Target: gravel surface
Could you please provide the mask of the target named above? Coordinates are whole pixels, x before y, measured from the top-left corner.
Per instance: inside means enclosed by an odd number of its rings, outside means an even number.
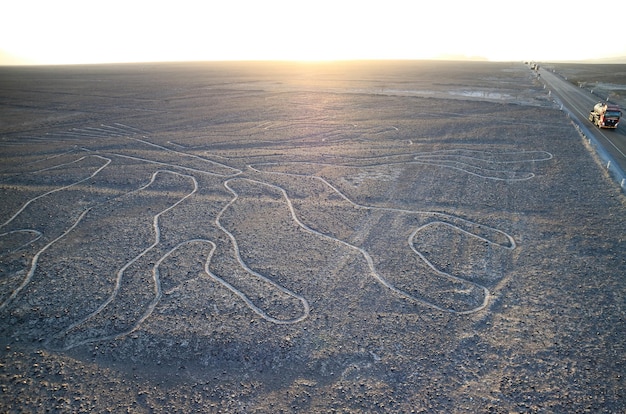
[[[626,198],[598,164],[567,117],[556,107],[528,67],[520,63],[432,62],[272,63],[192,63],[0,68],[0,412],[205,412],[209,413],[374,412],[495,412],[618,413],[626,410],[624,390],[626,283]]]
[[[626,64],[586,64],[564,63],[546,63],[541,65],[559,74],[573,84],[591,91],[600,100],[606,101],[607,99],[611,102],[619,105],[623,108],[626,108]]]

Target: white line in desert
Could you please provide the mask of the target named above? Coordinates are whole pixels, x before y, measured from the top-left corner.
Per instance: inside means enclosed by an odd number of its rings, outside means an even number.
[[[135,128],[116,123],[116,124],[113,125],[118,125],[116,128],[116,126],[101,124],[101,127],[107,129],[105,130],[110,130],[115,131],[117,135],[115,136],[126,136],[130,134],[146,133],[143,131],[141,131]],[[120,128],[119,126],[123,126],[125,128]]]
[[[481,305],[467,311],[457,311],[450,309],[446,309],[427,301],[414,296],[397,288],[383,277],[376,269],[373,259],[367,251],[359,247],[334,237],[325,234],[312,229],[299,220],[292,203],[286,192],[282,187],[246,178],[232,178],[225,183],[226,187],[237,196],[237,193],[228,186],[229,182],[235,180],[243,180],[270,187],[275,189],[281,192],[286,202],[293,219],[301,228],[310,233],[343,245],[351,249],[358,251],[364,257],[373,276],[379,283],[386,287],[399,296],[404,298],[444,312],[458,314],[467,314],[476,312],[482,309],[487,305],[489,297],[489,291],[485,288],[470,281],[465,280],[436,269],[437,273],[456,281],[462,281],[481,288],[485,293],[485,299]],[[222,228],[236,244],[234,236]],[[434,268],[427,259],[427,264]],[[388,209],[386,210],[401,211],[403,210]],[[421,258],[425,259],[421,254]]]
[[[535,173],[527,173],[527,175],[519,178],[504,178],[491,176],[487,176],[473,172],[463,168],[455,166],[445,164],[430,162],[414,162],[409,162],[405,164],[410,164],[427,165],[444,168],[448,168],[454,170],[461,171],[467,174],[481,178],[497,181],[504,181],[509,182],[520,181],[524,181],[529,180],[535,177]],[[458,164],[468,166],[472,165],[455,162]],[[474,167],[482,170],[484,169],[478,167]]]
[[[258,307],[242,292],[221,278],[211,272],[209,268],[210,260],[215,250],[214,248],[210,253],[210,257],[205,264],[205,272],[213,279],[234,293],[241,299],[256,313],[264,319],[275,324],[291,324],[299,322],[305,319],[309,314],[310,310],[307,301],[294,293],[285,289],[278,285],[270,281],[271,284],[289,295],[298,298],[303,303],[305,311],[301,317],[288,320],[282,320],[271,317]],[[216,245],[211,242],[214,246]]]
[[[42,249],[37,252],[31,261],[31,265],[29,271],[19,287],[15,289],[9,297],[0,305],[0,309],[5,308],[28,284],[31,280],[37,267],[37,263],[41,255],[49,248],[64,237],[75,228],[84,217],[90,209],[90,208],[82,213],[73,225],[60,235],[49,243],[45,245]]]
[[[408,238],[408,243],[413,252],[417,254],[432,270],[441,275],[461,282],[468,282],[467,280],[442,271],[438,269],[419,251],[414,247],[414,239],[416,234],[421,230],[428,226],[436,224],[431,222],[415,229]],[[489,290],[485,287],[475,282],[469,282],[483,290],[484,298],[482,305],[467,311],[454,311],[458,314],[470,314],[481,310],[487,306],[491,295]],[[493,243],[490,241],[478,236],[476,236],[464,230],[445,222],[436,222],[442,224],[476,237],[488,243]]]
[[[35,237],[18,247],[8,251],[2,253],[7,254],[9,254],[18,251],[23,248],[41,238],[43,234],[39,231],[31,229],[18,229],[20,230],[15,230],[3,233],[0,233],[0,237],[9,236],[7,235],[18,233],[30,233],[35,234],[36,237]]]
[[[114,125],[117,125],[132,131],[137,133],[144,134],[148,132],[134,127],[133,127],[119,123],[114,123]]]
[[[242,258],[236,238],[220,222],[221,216],[239,199],[239,195],[229,184],[234,180],[242,180],[275,189],[281,193],[295,223],[307,232],[357,251],[364,257],[372,274],[377,281],[397,295],[441,311],[458,314],[467,314],[479,311],[487,306],[491,294],[486,287],[439,270],[414,246],[414,239],[419,231],[436,224],[442,224],[490,244],[495,244],[513,250],[516,246],[514,239],[503,231],[443,213],[361,205],[351,200],[336,187],[321,176],[292,173],[264,171],[249,165],[250,170],[261,173],[300,177],[318,180],[351,205],[369,210],[425,215],[443,220],[428,223],[417,228],[411,233],[407,241],[413,252],[439,275],[454,281],[467,283],[483,290],[484,299],[481,305],[466,311],[458,311],[444,308],[414,296],[396,287],[379,274],[372,258],[365,249],[317,231],[301,222],[285,189],[276,185],[247,178],[235,178],[244,171],[200,157],[171,149],[137,138],[129,138],[177,155],[193,158],[235,171],[231,176],[120,154],[111,154],[120,157],[192,172],[230,178],[223,183],[224,187],[233,194],[233,198],[218,214],[215,220],[216,226],[229,237],[238,263],[247,272],[287,295],[301,302],[303,310],[299,317],[286,320],[274,318],[258,307],[241,291],[210,271],[209,266],[216,249],[215,242],[203,239],[195,239],[182,242],[164,254],[152,268],[155,296],[139,319],[127,330],[102,337],[95,337],[67,345],[65,349],[96,341],[118,338],[136,330],[153,312],[162,296],[159,267],[172,253],[186,243],[203,242],[212,246],[205,264],[205,273],[239,297],[251,309],[265,320],[278,324],[290,324],[300,322],[309,316],[310,308],[306,299],[248,267]],[[391,156],[360,158],[359,161],[406,156],[414,156],[414,161],[383,163],[357,166],[345,165],[339,167],[360,168],[399,164],[419,164],[450,168],[486,179],[510,181],[518,181],[523,179],[494,177],[475,173],[460,167],[482,170],[484,168],[461,161],[475,161],[496,164],[506,164],[549,160],[553,155],[543,151],[500,153],[466,150],[449,150],[429,153],[398,154]],[[87,322],[103,311],[118,295],[124,273],[128,268],[160,243],[159,217],[174,208],[183,201],[197,192],[198,184],[193,176],[166,170],[160,170],[153,173],[148,184],[126,194],[131,194],[149,187],[160,173],[168,173],[192,179],[195,188],[175,203],[154,216],[152,226],[155,236],[154,243],[122,267],[116,274],[116,281],[112,294],[96,310],[55,335],[58,338],[69,334],[71,330]],[[74,229],[91,209],[86,209],[69,229],[38,251],[32,260],[28,274],[19,287],[0,305],[0,309],[6,307],[32,279],[40,256],[44,252]],[[111,159],[96,155],[92,155],[107,162],[88,177],[66,186],[47,192],[28,201],[10,218],[0,228],[10,223],[35,200],[58,191],[69,188],[92,178],[111,163]],[[454,222],[472,227],[478,227],[504,236],[509,244],[502,244],[478,235],[458,226]],[[496,156],[514,156],[519,155],[540,154],[544,156],[526,159],[498,161],[489,158]],[[305,162],[263,163],[256,166],[293,164],[337,167],[339,165]],[[102,125],[103,127],[125,133],[131,131],[144,132],[121,124],[114,124],[129,130]],[[42,172],[81,161],[87,156],[71,162],[43,169],[37,172]],[[96,133],[111,133],[97,128],[87,128],[82,131]],[[495,170],[500,173],[517,173],[511,170]],[[273,123],[267,122],[260,125],[269,128]],[[37,232],[34,230],[16,230],[15,232]],[[534,174],[530,173],[523,180],[533,178]],[[483,157],[474,157],[465,154],[477,154]],[[4,236],[12,232],[0,234]],[[450,165],[445,162],[455,163]]]
[[[47,157],[33,161],[25,163],[20,163],[21,168],[22,167],[28,165],[32,165],[43,162],[70,154],[77,151],[78,147],[73,147],[72,149],[56,154],[51,155]],[[9,174],[16,175],[25,174],[23,173],[11,173]],[[4,173],[8,171],[9,170],[5,170],[1,172]]]
[[[117,153],[109,153],[106,155],[112,156],[116,156],[122,158],[130,159],[160,166],[167,167],[174,169],[179,169],[185,171],[193,172],[201,174],[222,177],[231,177],[236,176],[242,173],[242,171],[236,170],[240,172],[230,175],[226,175],[198,169],[194,168],[186,167],[174,164],[166,163],[133,156],[125,155]],[[89,148],[85,148],[86,151],[91,151]]]
[[[267,171],[259,170],[252,166],[248,167],[255,171],[270,174],[301,177],[318,180],[328,187],[340,197],[347,202],[356,207],[372,210],[396,212],[400,213],[429,215],[435,217],[445,218],[454,221],[460,221],[499,233],[505,236],[513,246],[515,245],[512,237],[505,233],[497,229],[486,226],[443,213],[430,211],[413,210],[401,209],[389,207],[377,207],[362,205],[353,201],[345,195],[338,189],[329,182],[323,178],[318,176],[290,173]],[[257,164],[260,165],[264,165],[277,164],[275,163],[269,163],[265,164]],[[310,165],[315,163],[306,163]]]
[[[493,228],[450,215],[444,213],[429,211],[412,210],[392,208],[390,207],[377,207],[362,205],[353,201],[345,195],[338,189],[329,182],[323,178],[318,176],[301,175],[297,174],[277,172],[266,172],[269,174],[286,175],[290,175],[308,178],[311,179],[317,179],[330,188],[340,197],[355,207],[371,210],[386,211],[410,214],[419,214],[428,215],[454,221],[460,221],[471,225],[475,225],[497,233],[499,233],[505,236],[509,242],[509,245],[515,247],[515,241],[511,236],[497,229]],[[259,171],[250,166],[253,170]],[[491,242],[498,245],[494,241]]]
[[[45,193],[35,197],[25,203],[15,214],[2,224],[1,223],[0,228],[4,227],[11,222],[25,209],[33,202],[41,198],[53,193],[66,189],[70,188],[86,181],[94,177],[101,171],[111,163],[111,159],[97,155],[92,156],[98,158],[106,161],[104,165],[100,167],[93,173],[89,176],[85,178],[68,185],[54,189]],[[39,171],[45,171],[53,168],[57,168],[75,163],[80,161],[86,158],[91,156],[86,156],[66,164],[61,164],[54,167],[47,168]]]
[[[435,156],[442,155],[446,156],[453,155],[459,158],[471,159],[481,161],[487,161],[491,163],[502,164],[506,164],[526,162],[546,161],[553,159],[553,155],[550,152],[537,150],[533,151],[497,152],[482,151],[462,149],[458,150],[452,149],[454,150],[442,150],[425,153],[410,154],[418,158],[429,158],[434,155]],[[469,156],[460,154],[459,153],[481,154],[492,157],[495,156],[505,156],[526,155],[537,154],[543,156],[512,160],[501,161]]]
[[[499,152],[483,151],[459,148],[460,149],[440,150],[425,152],[415,152],[401,153],[390,155],[386,155],[363,157],[335,156],[335,158],[362,162],[362,161],[405,158],[418,159],[434,159],[438,160],[453,157],[460,159],[467,159],[496,164],[509,164],[516,163],[546,161],[554,158],[550,152],[537,150],[529,151]],[[537,157],[529,157],[517,159],[500,161],[492,158],[499,156],[509,157],[520,155],[531,155],[537,153]],[[377,163],[375,164],[361,164],[360,166],[364,167],[368,166],[385,165],[390,163]],[[474,154],[477,156],[465,155],[465,154]],[[397,161],[390,164],[397,164]],[[482,155],[482,158],[477,155]]]
[[[241,170],[228,166],[224,164],[203,158],[196,155],[190,154],[183,152],[170,149],[157,144],[152,143],[146,140],[141,139],[137,138],[129,138],[131,139],[154,147],[165,151],[173,153],[180,156],[192,158],[208,163],[213,164],[226,169],[234,171],[233,175],[236,174],[241,173]]]
[[[110,131],[107,131],[100,128],[90,127],[83,127],[85,128],[73,129],[73,131],[77,131],[82,134],[90,136],[109,137],[113,136]]]
[[[218,214],[215,220],[216,225],[229,237],[233,246],[234,252],[238,262],[247,272],[262,280],[278,290],[300,301],[303,307],[303,311],[301,316],[297,318],[286,320],[279,320],[268,315],[263,311],[257,307],[243,295],[238,294],[227,282],[219,280],[221,283],[236,293],[258,314],[265,319],[277,324],[290,324],[299,322],[303,320],[309,315],[310,309],[308,302],[305,298],[279,285],[265,276],[248,267],[241,257],[240,250],[235,236],[226,229],[220,222],[220,218],[229,207],[236,202],[239,196],[228,184],[233,179],[229,179],[224,184],[225,188],[229,190],[234,196],[234,197]],[[255,180],[243,179],[253,182]],[[257,182],[263,184],[268,185],[268,184]]]
[[[116,281],[112,292],[106,300],[95,310],[86,316],[73,323],[66,329],[54,336],[62,336],[68,333],[74,328],[90,320],[103,311],[115,298],[119,292],[124,273],[128,268],[153,249],[160,243],[160,231],[159,220],[160,216],[169,211],[197,192],[198,184],[196,180],[193,176],[185,175],[176,172],[164,170],[160,170],[153,173],[149,182],[145,185],[127,194],[131,194],[143,190],[153,184],[158,174],[163,173],[173,174],[192,179],[194,186],[192,191],[181,198],[175,203],[156,214],[153,218],[153,222],[152,226],[155,236],[152,244],[124,265],[116,274]],[[90,338],[80,343],[83,344],[106,339],[107,337],[99,337],[95,338]],[[116,337],[119,333],[112,336]]]
[[[133,323],[129,329],[109,335],[90,338],[80,341],[67,344],[59,349],[64,350],[68,350],[75,347],[95,342],[117,339],[127,335],[137,330],[145,320],[151,316],[162,297],[162,292],[159,272],[159,268],[163,261],[182,246],[189,243],[196,242],[206,242],[212,245],[212,249],[208,259],[209,261],[216,244],[208,240],[200,239],[192,239],[180,243],[164,254],[153,266],[152,271],[155,292],[155,296],[148,306],[146,311]],[[46,341],[48,345],[56,338],[60,338],[68,334],[74,328],[87,320],[83,320],[71,325],[64,330],[54,335]]]
[[[409,164],[426,165],[448,168],[486,179],[511,182],[518,181],[525,181],[534,178],[535,174],[529,173],[519,178],[504,178],[480,174],[461,167],[466,166],[485,171],[493,171],[497,173],[507,173],[518,174],[517,172],[508,170],[487,170],[478,166],[460,162],[453,159],[449,161],[459,165],[460,166],[450,165],[441,162],[448,162],[448,157],[453,156],[459,159],[463,159],[474,160],[480,162],[487,162],[493,164],[507,164],[527,162],[545,161],[553,158],[551,153],[540,151],[532,151],[532,153],[538,153],[546,155],[546,157],[509,161],[493,161],[488,159],[451,154],[442,154],[445,158],[440,158],[435,154],[427,154],[423,155],[417,154],[398,154],[393,156],[389,156],[358,159],[360,160],[404,157],[408,156],[413,157],[414,161],[402,161],[361,165],[342,165],[308,162],[305,161],[301,162],[294,161],[286,164],[303,165],[313,165],[337,167],[358,168],[373,167],[391,165],[405,165]],[[518,153],[503,153],[497,155],[510,155],[524,153],[523,151]],[[256,165],[279,165],[278,163],[261,163]],[[484,152],[485,155],[495,155],[492,153]],[[281,163],[280,165],[284,165],[287,163]],[[265,172],[272,173],[270,170]]]
[[[186,147],[182,145],[171,141],[167,141],[167,143],[171,145],[182,149],[186,149]]]
[[[503,231],[443,213],[428,211],[420,211],[400,209],[384,207],[374,207],[361,205],[352,201],[338,189],[322,177],[279,172],[268,172],[266,173],[280,175],[305,177],[319,180],[334,191],[338,195],[352,205],[357,207],[371,210],[386,211],[411,214],[423,214],[442,219],[440,223],[459,230],[464,233],[472,236],[491,244],[495,244],[510,250],[515,249],[516,245],[513,237]],[[456,311],[449,309],[445,309],[416,297],[398,289],[390,283],[381,275],[376,270],[372,258],[365,250],[333,237],[320,233],[315,230],[311,229],[299,221],[296,216],[292,205],[284,189],[280,187],[273,186],[282,191],[287,201],[295,221],[308,231],[333,240],[358,251],[364,256],[376,280],[397,294],[411,300],[419,302],[436,309],[452,313],[463,314],[473,313],[481,310],[487,305],[490,295],[488,289],[483,286],[436,269],[426,257],[418,253],[412,244],[410,246],[426,264],[439,274],[455,281],[460,281],[474,285],[482,290],[485,294],[485,299],[481,305],[473,309],[466,311]],[[508,245],[499,243],[474,234],[462,228],[450,223],[455,221],[478,227],[503,235],[508,240]],[[422,226],[414,231],[409,240],[412,241],[418,231],[426,226]],[[253,170],[261,172],[252,166],[248,166]],[[265,185],[272,186],[270,183]]]

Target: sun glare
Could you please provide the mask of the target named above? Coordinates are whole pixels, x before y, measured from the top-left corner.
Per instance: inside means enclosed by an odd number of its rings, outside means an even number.
[[[35,0],[28,2],[11,2],[4,6],[0,31],[0,51],[40,63],[86,63],[136,61],[201,60],[297,60],[304,61],[370,59],[424,59],[444,56],[479,57],[495,60],[526,60],[571,59],[626,54],[626,44],[620,47],[598,44],[585,30],[574,30],[585,18],[575,7],[563,7],[562,2],[545,2],[530,0],[508,3],[506,9],[494,0],[478,0],[473,2],[450,0],[443,6],[434,2],[418,3],[400,0],[389,0],[378,5],[354,0],[336,1],[296,2],[284,0],[216,2],[180,0],[173,6],[145,1],[110,0],[105,7],[96,8],[78,0],[60,0],[56,2]]]

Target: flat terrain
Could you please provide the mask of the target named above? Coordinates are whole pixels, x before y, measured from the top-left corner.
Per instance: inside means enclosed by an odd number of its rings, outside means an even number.
[[[253,63],[202,63],[0,68],[0,412],[200,412],[247,413],[310,412],[560,412],[623,412],[626,408],[624,378],[626,354],[626,199],[597,162],[568,118],[555,106],[529,69],[521,63],[392,62],[358,62],[323,64]]]
[[[553,70],[565,77],[568,81],[576,85],[592,91],[596,95],[603,100],[609,99],[611,102],[619,104],[622,108],[626,108],[626,64],[586,64],[564,63],[547,63],[542,66]]]

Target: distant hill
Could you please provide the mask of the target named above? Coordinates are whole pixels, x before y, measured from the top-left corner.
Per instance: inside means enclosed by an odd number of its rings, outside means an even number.
[[[626,64],[626,56],[618,56],[616,57],[611,57],[595,59],[576,60],[562,61],[552,61],[552,63],[573,63],[596,64]]]
[[[434,58],[434,60],[440,60],[463,61],[487,61],[489,60],[485,57],[481,56],[470,56],[459,54],[441,54]]]
[[[622,56],[618,57],[615,57],[599,59],[591,60],[587,61],[590,63],[607,63],[622,64],[626,64],[626,56]]]

